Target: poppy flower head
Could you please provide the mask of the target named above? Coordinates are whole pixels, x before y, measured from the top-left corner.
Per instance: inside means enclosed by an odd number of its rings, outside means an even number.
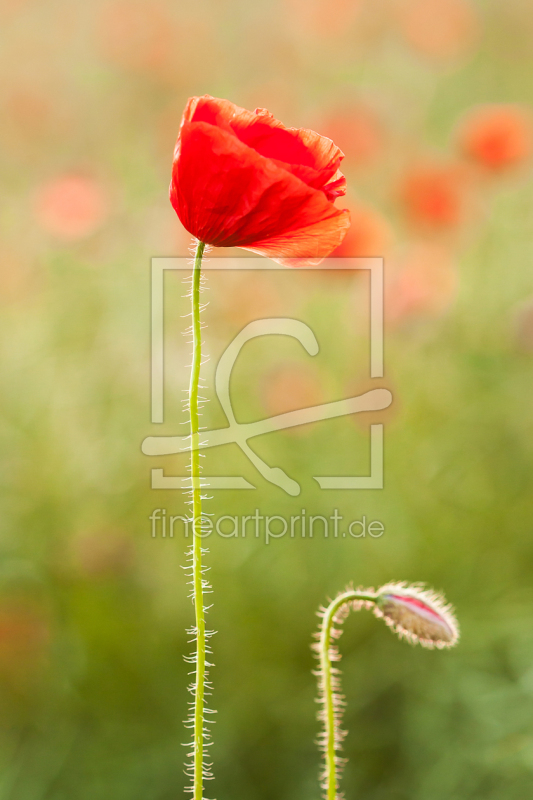
[[[527,161],[533,148],[533,126],[531,118],[523,108],[511,105],[489,105],[473,110],[465,119],[460,129],[459,136],[460,146],[466,155],[483,167],[493,171],[500,171],[517,166]]]
[[[200,241],[220,247],[241,247],[290,265],[316,265],[340,244],[349,226],[349,212],[334,207],[334,199],[345,194],[346,182],[339,169],[344,154],[332,141],[306,129],[286,128],[265,109],[250,112],[227,101],[205,96],[190,99],[184,112],[175,149],[170,190],[170,200],[184,227]]]
[[[458,624],[451,607],[441,595],[417,586],[400,583],[389,583],[378,589],[374,612],[376,616],[382,617],[388,626],[402,638],[406,638],[412,643],[418,643],[427,648],[443,648],[455,646],[459,638]]]

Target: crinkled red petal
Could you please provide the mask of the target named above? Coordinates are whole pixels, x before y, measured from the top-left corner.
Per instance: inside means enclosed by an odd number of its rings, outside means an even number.
[[[331,140],[308,129],[287,128],[264,109],[258,109],[254,112],[239,107],[228,101],[206,96],[193,98],[188,102],[184,115],[184,120],[192,122],[206,122],[234,133],[237,138],[260,154],[275,161],[313,188],[322,189],[330,200],[331,195],[327,184],[337,173],[344,154]],[[340,183],[334,196],[345,194]]]
[[[170,192],[171,201],[184,226],[201,241],[218,246],[238,246],[278,258],[305,258],[317,262],[329,254],[342,240],[349,225],[349,214],[334,207],[327,199],[323,191],[312,188],[274,161],[246,145],[229,130],[204,122],[189,122],[185,119],[182,124],[177,158],[174,162]]]

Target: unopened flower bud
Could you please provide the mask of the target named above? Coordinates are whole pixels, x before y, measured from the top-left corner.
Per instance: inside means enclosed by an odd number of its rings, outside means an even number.
[[[404,583],[390,583],[378,589],[374,613],[381,618],[400,636],[429,648],[441,648],[455,646],[459,637],[458,623],[451,608],[443,596],[417,586],[410,586]]]

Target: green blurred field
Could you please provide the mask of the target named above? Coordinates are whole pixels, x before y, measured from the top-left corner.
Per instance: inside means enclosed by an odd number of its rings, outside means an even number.
[[[533,379],[532,164],[498,177],[477,177],[458,224],[430,226],[407,219],[397,186],[419,158],[458,160],[454,130],[464,112],[481,102],[533,103],[533,10],[525,0],[489,0],[470,5],[442,0],[433,26],[422,33],[394,0],[325,3],[202,0],[196,4],[6,0],[0,5],[1,125],[0,285],[2,373],[0,543],[0,800],[162,800],[181,796],[188,647],[184,631],[193,618],[183,571],[185,539],[151,539],[149,516],[157,506],[182,514],[183,495],[149,489],[152,461],[140,453],[141,439],[158,432],[150,422],[150,258],[187,255],[189,243],[166,198],[172,151],[186,97],[209,92],[249,107],[266,106],[287,124],[327,129],[338,110],[354,109],[361,138],[345,161],[352,201],[372,209],[379,230],[363,255],[385,255],[387,282],[385,385],[395,396],[385,420],[385,487],[383,491],[320,492],[311,476],[329,468],[347,474],[368,469],[368,418],[342,419],[258,439],[253,445],[264,459],[302,480],[301,497],[291,498],[259,477],[234,445],[209,453],[204,466],[254,481],[256,492],[217,492],[206,509],[215,515],[325,513],[381,520],[386,530],[380,539],[283,538],[266,545],[260,538],[210,539],[214,666],[214,780],[206,794],[216,798],[302,800],[318,797],[313,661],[309,646],[319,604],[350,582],[374,586],[394,578],[428,582],[453,601],[462,627],[462,643],[450,653],[421,651],[399,642],[368,613],[347,620],[341,644],[347,711],[345,795],[366,800],[524,800],[533,790]],[[238,420],[250,421],[309,403],[339,399],[366,388],[366,278],[233,272],[209,276],[206,342],[211,359],[204,372],[211,399],[205,410],[205,425],[225,424],[211,389],[217,355],[248,320],[264,316],[296,316],[313,325],[322,349],[314,360],[293,342],[247,344],[234,375]],[[169,275],[166,314],[170,353],[165,431],[178,433],[189,358],[182,284]],[[159,460],[168,474],[184,472],[185,456]],[[70,190],[81,207],[72,211]]]

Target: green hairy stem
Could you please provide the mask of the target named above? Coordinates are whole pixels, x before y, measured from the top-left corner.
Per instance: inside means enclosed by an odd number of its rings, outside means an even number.
[[[208,581],[203,577],[206,568],[202,566],[202,555],[206,552],[202,547],[202,499],[200,479],[199,430],[199,383],[202,352],[200,312],[201,266],[205,243],[198,241],[194,262],[191,291],[193,352],[189,391],[190,434],[191,442],[191,462],[193,541],[190,556],[192,595],[195,612],[195,627],[191,629],[195,643],[195,653],[188,661],[195,664],[195,679],[190,689],[193,695],[191,713],[188,722],[193,731],[193,737],[189,757],[191,761],[186,766],[186,771],[192,778],[192,792],[193,800],[203,800],[203,781],[211,776],[204,761],[204,753],[208,736],[205,726],[205,715],[208,710],[205,707],[207,666],[206,655],[208,651],[206,640],[212,632],[206,631],[205,617],[204,595],[209,589]]]
[[[355,590],[349,590],[336,597],[326,608],[321,610],[322,621],[317,635],[318,641],[314,646],[320,665],[317,674],[319,681],[319,702],[323,705],[319,717],[324,726],[319,743],[320,747],[324,754],[324,768],[320,778],[325,800],[336,800],[338,796],[338,785],[341,762],[337,755],[341,745],[344,734],[339,727],[341,706],[343,698],[340,692],[339,670],[332,666],[332,662],[340,660],[340,655],[332,640],[340,636],[340,630],[334,626],[341,623],[351,604],[375,604],[376,594]]]

